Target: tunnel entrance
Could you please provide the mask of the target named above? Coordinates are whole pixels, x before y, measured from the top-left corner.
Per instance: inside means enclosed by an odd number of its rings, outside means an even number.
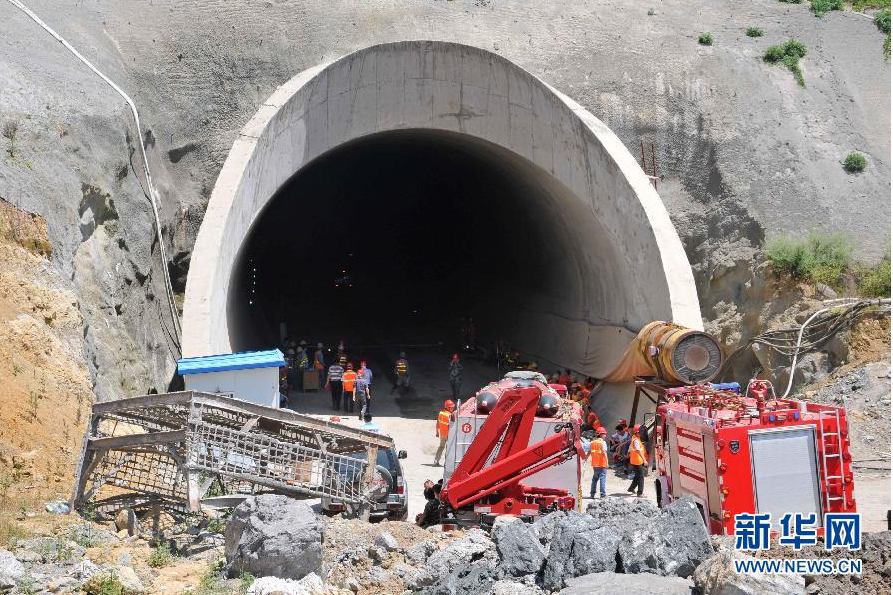
[[[279,322],[287,322],[289,334],[308,340],[378,340],[396,343],[435,341],[454,344],[461,316],[474,317],[482,338],[503,338],[539,362],[601,379],[615,368],[633,334],[650,321],[666,320],[700,330],[702,325],[693,275],[680,240],[655,189],[624,145],[604,124],[571,99],[504,58],[481,49],[448,42],[404,41],[372,46],[298,74],[266,100],[236,139],[215,186],[192,252],[183,313],[183,356],[199,356],[277,345]],[[628,415],[633,388],[617,383],[610,398],[600,400],[598,415]]]
[[[601,318],[609,313],[588,290],[607,285],[623,295],[622,279],[605,267],[602,272],[588,271],[577,255],[589,253],[592,239],[606,234],[599,221],[547,172],[504,149],[473,137],[441,131],[414,130],[378,133],[343,145],[309,163],[276,193],[256,221],[241,248],[228,294],[228,319],[233,350],[261,349],[280,344],[280,323],[285,323],[289,336],[333,344],[342,337],[350,343],[438,344],[457,347],[461,320],[471,317],[483,341],[515,336],[526,313],[577,315],[586,307]],[[594,256],[609,263],[617,259],[611,251]]]

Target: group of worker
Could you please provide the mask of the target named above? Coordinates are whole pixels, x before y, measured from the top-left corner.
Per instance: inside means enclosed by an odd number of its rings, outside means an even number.
[[[371,414],[372,400],[372,393],[371,389],[373,376],[372,370],[368,368],[365,360],[361,360],[358,368],[354,370],[354,364],[348,361],[346,353],[340,353],[338,358],[328,369],[326,377],[326,388],[330,391],[332,407],[335,411],[341,410],[346,413],[357,413],[357,417],[362,420],[366,414]]]
[[[611,446],[606,442],[607,430],[600,426],[596,429],[596,435],[583,449],[588,451],[587,456],[593,472],[589,497],[594,499],[597,488],[602,498],[606,497],[606,485],[608,469],[612,466],[611,462],[615,457],[609,453],[616,452],[618,440],[615,433],[611,438]],[[632,482],[626,492],[634,493],[638,497],[643,497],[646,468],[648,461],[647,451],[642,440],[640,425],[633,425],[632,431],[627,442],[628,464],[631,471]]]
[[[304,374],[309,371],[314,371],[321,376],[325,369],[325,349],[323,343],[317,343],[315,349],[311,349],[305,340],[300,341],[290,340],[284,346],[285,358],[285,364],[280,375],[280,386],[282,394],[287,398],[292,390],[297,390],[302,387]],[[343,348],[343,341],[339,344]]]

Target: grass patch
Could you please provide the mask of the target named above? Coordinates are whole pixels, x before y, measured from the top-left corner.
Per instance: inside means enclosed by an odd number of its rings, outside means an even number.
[[[164,543],[160,543],[154,548],[147,560],[148,565],[153,568],[160,568],[168,565],[173,561],[174,557],[168,544]]]
[[[749,37],[761,37],[764,35],[764,31],[762,29],[755,27],[748,27],[746,30],[746,35]]]
[[[887,8],[879,12],[875,16],[874,21],[876,25],[886,36],[883,48],[885,58],[889,60],[891,55],[891,10],[889,7],[889,0],[887,3]]]
[[[844,234],[823,234],[811,231],[805,238],[797,239],[786,237],[779,237],[769,242],[763,250],[777,273],[787,273],[793,278],[816,283],[823,283],[833,287],[840,287],[840,278],[844,271],[850,268],[854,245]]]
[[[713,39],[711,33],[701,33],[698,39],[698,43],[702,45],[709,46],[713,45]]]
[[[865,297],[891,297],[891,256],[888,252],[877,266],[862,268],[857,271],[857,278],[859,293]]]
[[[867,165],[867,160],[865,156],[856,152],[850,152],[845,158],[843,162],[843,166],[846,171],[853,173],[862,172]]]
[[[763,58],[765,62],[773,64],[782,64],[788,68],[794,75],[797,81],[800,86],[805,86],[805,82],[803,76],[802,71],[799,65],[799,60],[805,56],[807,52],[806,46],[802,42],[792,39],[782,45],[770,46],[766,51]]]
[[[890,8],[891,4],[890,0],[852,0],[852,7],[854,11],[862,11],[866,9],[877,9]]]
[[[83,587],[83,592],[87,595],[124,595],[125,591],[121,581],[112,570],[102,572],[91,577]]]
[[[843,10],[844,6],[843,0],[810,0],[810,9],[817,18],[823,17],[827,12]]]

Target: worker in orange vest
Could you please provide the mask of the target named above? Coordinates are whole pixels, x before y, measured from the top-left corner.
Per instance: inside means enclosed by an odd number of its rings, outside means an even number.
[[[605,439],[608,431],[603,427],[598,427],[596,431],[596,438],[590,442],[590,461],[592,468],[593,474],[590,491],[590,499],[595,497],[596,486],[600,483],[600,498],[606,497],[606,482],[608,465],[607,450],[608,448]]]
[[[640,425],[637,424],[633,426],[630,444],[628,452],[630,464],[633,468],[634,476],[631,484],[627,491],[632,494],[635,490],[638,497],[643,497],[645,470],[648,461],[647,457],[647,453],[640,437]]]
[[[443,407],[438,414],[436,430],[436,434],[440,439],[440,443],[435,455],[434,466],[440,466],[440,459],[446,447],[449,431],[450,424],[454,418],[455,403],[451,400],[446,400]]]
[[[342,376],[343,411],[353,413],[354,409],[355,395],[357,375],[353,368],[353,364],[348,361],[347,367]]]

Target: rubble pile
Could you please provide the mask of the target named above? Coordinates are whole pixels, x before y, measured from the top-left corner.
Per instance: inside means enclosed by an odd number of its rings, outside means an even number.
[[[297,594],[348,591],[359,594],[417,592],[430,595],[496,593],[516,595],[538,595],[549,592],[578,592],[584,582],[570,582],[573,578],[599,574],[601,583],[610,584],[610,576],[620,573],[646,573],[652,576],[640,580],[662,590],[664,583],[668,589],[691,588],[690,577],[698,565],[714,553],[696,505],[683,499],[661,510],[649,502],[614,498],[593,502],[585,512],[554,512],[529,524],[513,518],[500,518],[490,533],[477,529],[444,533],[404,523],[386,522],[374,526],[354,520],[329,519],[323,542],[322,586],[312,577],[309,584],[298,585],[297,581],[254,584],[252,594],[259,595],[275,592]]]

